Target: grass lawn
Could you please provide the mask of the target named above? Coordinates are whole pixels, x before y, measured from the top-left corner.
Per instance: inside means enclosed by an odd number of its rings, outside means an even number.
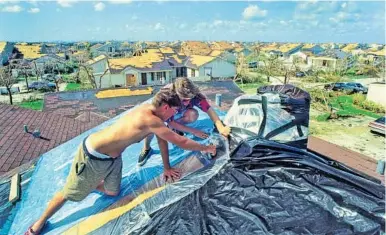
[[[362,109],[359,107],[353,104],[353,100],[352,96],[346,95],[345,96],[341,96],[337,97],[330,102],[330,105],[334,108],[338,109],[337,114],[340,116],[348,116],[363,115],[368,116],[374,118],[378,118],[382,116],[382,115],[369,111]],[[325,121],[328,119],[329,115],[327,112],[326,114],[322,114],[318,116],[317,116],[316,120],[321,121]]]
[[[22,102],[18,104],[15,104],[21,107],[34,110],[39,110],[40,112],[43,108],[43,100],[37,100],[33,101],[28,101]]]
[[[247,94],[256,94],[257,92],[257,88],[266,84],[258,83],[250,83],[242,84],[238,82],[236,84],[238,85],[241,90]]]
[[[81,88],[81,84],[73,83],[68,83],[65,89],[65,91],[80,90]]]

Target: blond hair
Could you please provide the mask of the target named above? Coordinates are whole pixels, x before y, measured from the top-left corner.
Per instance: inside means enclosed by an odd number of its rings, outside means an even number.
[[[207,98],[202,94],[197,86],[189,79],[185,77],[179,77],[181,78],[177,78],[175,82],[173,84],[173,88],[172,88],[180,97],[185,98],[192,98],[197,97],[203,99]]]

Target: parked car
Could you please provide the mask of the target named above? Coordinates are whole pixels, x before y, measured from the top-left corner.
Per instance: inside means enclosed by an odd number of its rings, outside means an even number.
[[[333,83],[329,84],[326,84],[325,87],[324,85],[325,89],[329,90],[338,91],[342,91],[344,90],[346,86],[345,87],[345,83]]]
[[[248,68],[258,68],[258,62],[249,62],[248,64]]]
[[[56,88],[56,84],[51,82],[43,81],[36,81],[32,82],[32,83],[28,85],[29,89],[36,90],[55,90]]]
[[[53,74],[44,74],[42,77],[43,80],[50,81],[54,81],[55,79],[55,75]]]
[[[347,86],[353,87],[353,89],[355,92],[364,93],[362,94],[367,94],[368,90],[368,88],[359,83],[349,82],[351,83],[346,83]]]
[[[301,72],[296,72],[295,76],[296,74],[296,77],[302,77],[306,76],[305,72],[299,71]]]
[[[340,82],[336,83],[333,83],[325,85],[324,87],[326,90],[341,91],[345,91],[353,93],[367,93],[367,88],[363,87],[359,87],[358,85],[353,85],[357,83],[347,83]]]
[[[368,125],[371,131],[371,132],[381,134],[381,135],[385,135],[386,131],[385,124],[385,117],[383,117],[376,119],[376,120],[369,123],[369,125]]]
[[[8,95],[8,89],[7,91],[6,87],[0,87],[0,95]],[[12,94],[19,93],[20,91],[19,87],[11,87],[11,89],[10,89]]]

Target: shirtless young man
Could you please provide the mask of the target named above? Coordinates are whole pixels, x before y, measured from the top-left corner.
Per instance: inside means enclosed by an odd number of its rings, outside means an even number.
[[[66,183],[62,191],[58,192],[49,203],[45,211],[38,221],[31,226],[25,234],[39,234],[46,222],[52,215],[58,211],[67,200],[76,201],[81,201],[94,190],[98,190],[110,196],[115,196],[119,194],[122,174],[122,163],[121,154],[130,145],[141,141],[149,134],[155,134],[159,140],[170,142],[184,149],[196,151],[203,151],[214,155],[216,152],[216,146],[212,145],[203,145],[177,134],[167,127],[164,122],[175,114],[181,102],[178,97],[178,95],[169,89],[162,89],[154,96],[152,104],[144,104],[132,110],[118,120],[113,124],[98,132],[94,133],[87,137],[79,147],[76,154]],[[164,175],[166,178],[177,179],[180,177],[180,171],[171,167],[169,161],[168,154],[161,152],[164,168]]]

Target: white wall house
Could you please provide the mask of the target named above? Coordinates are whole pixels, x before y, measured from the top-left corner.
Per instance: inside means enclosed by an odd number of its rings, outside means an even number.
[[[110,59],[108,65],[106,56],[100,56],[95,58],[93,62],[89,60],[88,64],[92,67],[94,76],[96,80],[97,86],[102,88],[117,87],[126,87],[142,85],[158,85],[165,84],[171,81],[173,74],[173,69],[171,68],[161,69],[157,70],[153,68],[138,68],[129,65],[119,66],[115,65],[113,59]],[[108,70],[105,74],[106,68]],[[99,78],[103,75],[102,79]],[[110,65],[110,68],[107,66]]]
[[[235,64],[233,64],[223,59],[216,57],[193,55],[188,58],[185,64],[187,68],[187,76],[190,78],[194,78],[201,77],[204,79],[208,77],[211,78],[228,78],[236,76],[236,68]]]
[[[386,106],[386,98],[385,93],[386,89],[386,85],[383,81],[383,83],[375,83],[369,84],[368,89],[368,91],[366,99],[374,102],[384,106],[385,108]]]
[[[337,59],[333,58],[325,57],[308,57],[307,62],[307,64],[313,68],[316,68],[326,70],[335,70],[337,65]]]

